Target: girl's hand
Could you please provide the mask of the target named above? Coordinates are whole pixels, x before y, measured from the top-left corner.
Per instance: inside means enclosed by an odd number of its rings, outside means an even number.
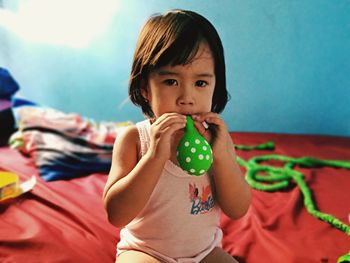
[[[206,113],[197,114],[198,116],[194,117],[196,129],[211,143],[213,154],[213,164],[210,173],[213,174],[216,197],[217,202],[224,213],[232,219],[236,219],[242,217],[247,211],[251,202],[251,192],[249,186],[245,180],[241,170],[236,160],[234,145],[228,131],[225,123],[218,114],[210,112]],[[210,126],[215,127],[214,131],[212,132],[210,127],[206,130],[201,122],[206,121]]]
[[[229,154],[231,158],[234,156],[234,146],[231,138],[228,131],[226,124],[219,114],[211,112],[207,112],[209,113],[205,113],[197,114],[192,116],[195,124],[195,126],[198,131],[211,145],[213,151],[213,155],[214,161],[222,157],[228,157],[224,154]],[[209,123],[209,128],[204,128],[203,122]]]
[[[149,149],[151,154],[160,160],[166,161],[166,160],[170,159],[171,155],[171,151],[173,143],[174,138],[174,134],[178,131],[184,128],[186,124],[186,116],[176,113],[165,113],[155,120],[155,121],[151,126],[150,134],[151,138],[150,147]]]

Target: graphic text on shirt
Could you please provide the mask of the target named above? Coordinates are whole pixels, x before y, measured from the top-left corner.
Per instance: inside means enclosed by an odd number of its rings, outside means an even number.
[[[192,204],[190,213],[193,215],[203,214],[209,212],[214,206],[214,199],[211,192],[211,188],[208,184],[205,188],[203,185],[201,193],[200,192],[198,188],[197,188],[195,183],[193,184],[189,183],[189,191],[190,201]]]

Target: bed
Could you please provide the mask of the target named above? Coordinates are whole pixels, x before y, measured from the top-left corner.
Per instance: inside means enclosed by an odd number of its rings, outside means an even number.
[[[115,129],[108,125],[94,125],[76,115],[67,115],[60,113],[49,114],[41,112],[31,113],[26,109],[26,120],[22,121],[22,140],[24,133],[36,134],[36,141],[25,148],[17,136],[13,136],[11,146],[0,147],[0,171],[9,171],[17,174],[22,182],[35,176],[37,182],[32,190],[17,197],[0,202],[0,262],[115,262],[116,242],[119,238],[119,230],[108,223],[101,199],[103,188],[107,178],[108,168],[113,141],[118,132],[120,125]],[[336,262],[343,255],[342,262],[346,262],[346,255],[350,249],[349,227],[350,201],[350,168],[347,163],[350,159],[350,138],[326,136],[261,133],[231,132],[232,138],[237,146],[237,151],[242,169],[246,173],[253,188],[253,201],[248,213],[241,219],[234,221],[222,214],[221,223],[224,233],[223,248],[241,262],[283,262],[287,263],[298,262]],[[79,171],[67,163],[74,164],[74,158],[83,162]],[[37,135],[46,132],[55,135],[56,139],[45,137]],[[70,144],[64,147],[56,138],[64,138]],[[64,153],[73,152],[75,154],[58,158],[59,150]],[[326,222],[322,215],[328,215],[337,221]],[[263,179],[270,177],[267,167],[271,168],[273,177],[269,181]],[[70,151],[70,147],[76,144],[83,148]],[[290,181],[275,187],[281,181]],[[260,156],[266,156],[260,159],[253,159]],[[54,163],[51,158],[60,161]],[[300,175],[296,180],[293,175]],[[304,198],[309,193],[309,199]]]

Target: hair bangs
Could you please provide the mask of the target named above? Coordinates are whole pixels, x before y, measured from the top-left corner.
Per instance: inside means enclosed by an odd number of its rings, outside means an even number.
[[[204,38],[197,28],[188,24],[186,26],[182,25],[182,29],[177,32],[172,32],[171,36],[165,37],[161,48],[154,57],[152,65],[156,68],[169,65],[173,66],[180,65],[184,65],[188,64],[193,60],[197,53],[200,45]]]

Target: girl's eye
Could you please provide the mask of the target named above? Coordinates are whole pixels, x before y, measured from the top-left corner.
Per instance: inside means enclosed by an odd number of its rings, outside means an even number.
[[[168,79],[164,81],[165,84],[169,86],[172,86],[177,85],[177,81],[174,79]]]
[[[200,87],[204,87],[208,85],[209,84],[205,81],[201,80],[197,81],[196,82],[196,86]]]

